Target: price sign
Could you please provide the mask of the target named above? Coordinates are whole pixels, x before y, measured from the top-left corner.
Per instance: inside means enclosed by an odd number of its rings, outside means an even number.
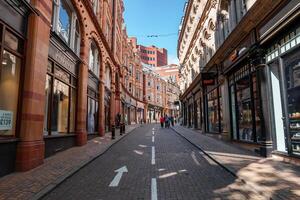
[[[13,112],[10,111],[0,110],[0,130],[10,130],[12,129],[13,119]]]

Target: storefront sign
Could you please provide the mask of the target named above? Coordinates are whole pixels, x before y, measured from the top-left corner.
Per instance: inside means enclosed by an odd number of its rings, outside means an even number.
[[[215,78],[217,75],[217,74],[212,72],[208,72],[204,73],[203,71],[202,76],[202,80],[203,86],[214,85],[215,83]]]
[[[74,75],[77,75],[76,70],[76,63],[67,56],[63,51],[59,49],[51,43],[50,42],[49,53],[49,57],[50,57],[56,61],[59,64]]]
[[[9,111],[0,110],[0,130],[10,130],[12,129],[13,119],[13,112]]]

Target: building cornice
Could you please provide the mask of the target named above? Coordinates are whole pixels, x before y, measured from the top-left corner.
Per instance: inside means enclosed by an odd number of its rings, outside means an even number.
[[[186,28],[187,23],[188,19],[188,16],[190,16],[191,9],[193,4],[194,0],[189,0],[188,3],[187,7],[184,14],[184,20],[181,28],[179,37],[177,47],[177,56],[179,57],[180,44],[181,44],[184,33],[183,29],[184,31]]]
[[[189,56],[194,46],[195,40],[199,39],[198,38],[197,36],[204,24],[206,19],[207,19],[208,15],[213,7],[214,5],[212,4],[216,3],[216,0],[209,0],[206,4],[203,11],[199,21],[193,35],[191,40],[190,42],[182,63],[186,63]]]

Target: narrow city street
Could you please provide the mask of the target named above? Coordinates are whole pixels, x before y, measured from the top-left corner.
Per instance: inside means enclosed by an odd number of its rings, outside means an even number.
[[[156,125],[144,125],[134,131],[123,140],[114,146],[102,156],[96,159],[77,173],[65,181],[46,196],[44,199],[88,199],[119,200],[150,199],[154,200],[159,199],[217,199],[222,199],[226,198],[226,194],[217,192],[235,181],[235,177],[204,155],[196,148],[180,137],[171,129],[163,129]],[[118,173],[114,171],[120,169]]]

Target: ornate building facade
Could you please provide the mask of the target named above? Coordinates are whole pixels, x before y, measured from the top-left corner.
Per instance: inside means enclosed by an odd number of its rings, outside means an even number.
[[[297,40],[299,36],[299,2],[292,0],[264,1],[246,0],[242,1],[224,0],[197,1],[190,0],[187,4],[180,32],[178,47],[178,53],[181,66],[181,89],[183,93],[180,99],[182,103],[183,125],[201,130],[205,133],[213,133],[224,139],[233,141],[265,156],[271,153],[299,157],[299,137],[298,106],[300,98],[291,91],[298,91],[297,78],[299,44]],[[193,16],[197,14],[197,9],[202,9],[199,20],[195,25],[191,24]],[[192,29],[191,25],[195,27],[195,31],[191,33]]]
[[[114,135],[115,129],[120,127],[122,123],[129,124],[146,122],[148,106],[146,84],[146,74],[144,74],[140,55],[135,38],[128,38],[123,17],[124,5],[122,0],[4,0],[0,2],[0,7],[5,13],[0,18],[0,45],[1,49],[0,60],[0,149],[0,176],[7,174],[15,170],[20,171],[29,170],[43,163],[45,158],[71,147],[85,145],[89,139],[98,136],[103,136],[108,133]],[[152,103],[161,107],[165,104],[163,90],[166,86],[161,82],[160,100]]]

